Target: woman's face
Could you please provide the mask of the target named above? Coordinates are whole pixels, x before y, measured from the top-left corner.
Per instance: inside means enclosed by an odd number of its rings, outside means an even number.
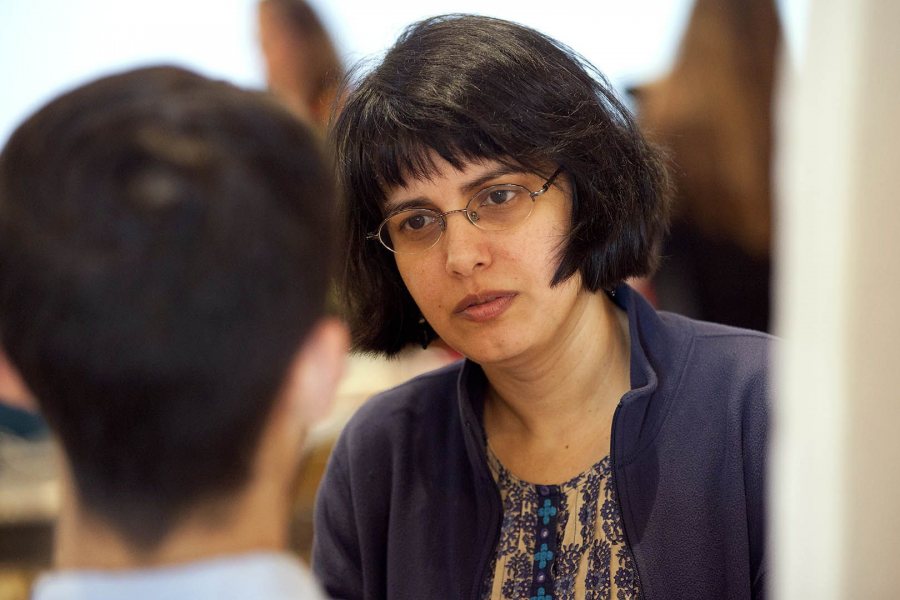
[[[571,198],[566,178],[562,174],[546,192],[536,197],[533,212],[524,222],[514,228],[501,231],[485,231],[476,227],[460,211],[446,216],[447,228],[434,246],[420,253],[394,255],[402,279],[426,319],[447,344],[482,365],[508,363],[534,356],[551,347],[555,336],[576,318],[578,300],[582,290],[581,279],[577,274],[554,288],[549,285],[558,264],[559,254],[571,225]],[[438,170],[432,178],[412,180],[388,193],[385,209],[387,213],[401,205],[431,208],[443,212],[465,208],[472,196],[487,186],[514,183],[533,191],[539,190],[553,169],[541,175],[513,171],[496,161],[472,162],[459,171],[439,157],[433,156]]]

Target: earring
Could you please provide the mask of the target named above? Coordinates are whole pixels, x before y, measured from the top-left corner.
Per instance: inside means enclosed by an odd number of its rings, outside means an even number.
[[[427,348],[430,343],[432,338],[431,333],[429,330],[430,329],[423,315],[422,317],[419,318],[418,323],[420,327],[420,343],[423,350]]]

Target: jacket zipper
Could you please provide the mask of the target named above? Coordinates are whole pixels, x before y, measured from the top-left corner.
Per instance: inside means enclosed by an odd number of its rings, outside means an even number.
[[[474,582],[471,597],[472,600],[480,600],[486,570],[491,561],[495,549],[498,542],[502,520],[502,504],[498,512],[499,497],[499,491],[493,479],[489,474],[486,479],[482,470],[486,470],[486,457],[481,457],[485,459],[479,466],[479,476],[482,481],[487,480],[492,483],[489,488],[491,508],[491,517],[494,522],[494,534],[490,539],[491,543],[487,547],[486,551],[482,550],[482,555],[476,578]],[[471,423],[465,422],[466,436],[471,435]]]
[[[641,584],[637,558],[630,543],[628,531],[626,527],[621,493],[619,479],[616,475],[617,465],[615,452],[616,442],[616,425],[622,403],[621,399],[615,409],[612,421],[610,436],[610,461],[614,478],[615,489],[619,506],[620,518],[623,532],[628,549],[632,556],[634,563],[634,574],[640,594],[641,600],[649,600]]]

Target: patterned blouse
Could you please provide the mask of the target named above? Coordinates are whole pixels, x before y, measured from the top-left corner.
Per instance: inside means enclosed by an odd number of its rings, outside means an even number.
[[[632,554],[625,541],[608,455],[587,471],[560,485],[535,485],[520,480],[506,470],[488,446],[488,464],[502,496],[503,518],[498,546],[483,587],[482,600],[574,600],[637,599],[641,597]]]

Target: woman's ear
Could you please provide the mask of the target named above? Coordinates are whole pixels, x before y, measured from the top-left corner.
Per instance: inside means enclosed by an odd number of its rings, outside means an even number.
[[[298,420],[305,429],[327,416],[330,411],[339,382],[344,373],[346,357],[349,347],[349,332],[343,322],[336,318],[328,317],[318,322],[309,334],[294,360],[287,377],[284,400],[289,403],[288,412]]]
[[[18,371],[12,364],[2,347],[0,347],[0,402],[13,407],[32,412],[37,412],[38,408],[33,396],[22,379]]]

